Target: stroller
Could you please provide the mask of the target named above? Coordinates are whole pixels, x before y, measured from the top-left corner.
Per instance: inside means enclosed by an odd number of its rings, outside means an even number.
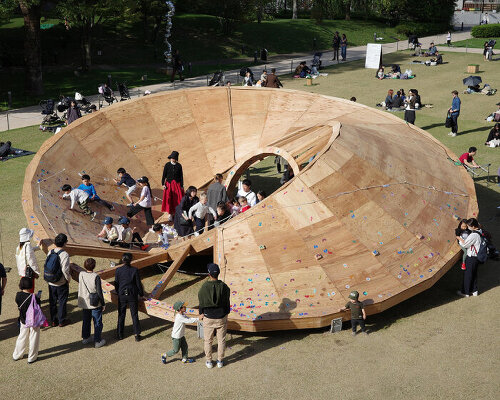
[[[311,62],[311,65],[312,73],[316,75],[320,73],[318,72],[321,68],[322,63],[321,59],[322,55],[322,52],[316,52],[313,56],[313,58]]]
[[[416,56],[420,55],[421,51],[421,42],[420,44],[417,35],[409,35],[408,40],[409,48],[414,51]]]
[[[493,49],[496,43],[496,41],[492,39],[488,41],[487,46],[487,51],[486,55],[487,59],[491,61],[494,54]]]
[[[98,105],[99,103],[99,110],[104,104],[104,102],[108,103],[110,106],[113,102],[118,101],[114,95],[114,93],[107,83],[104,83],[98,87],[98,91],[100,95],[99,98]]]
[[[42,109],[41,114],[44,115],[41,125],[51,125],[61,123],[63,122],[58,115],[56,110],[55,109],[55,103],[53,99],[49,99],[47,100],[43,100],[39,103]]]
[[[120,94],[120,101],[128,100],[131,99],[129,92],[129,90],[126,84],[127,83],[121,83],[116,85]]]
[[[224,86],[225,82],[225,76],[223,72],[221,71],[217,71],[219,72],[215,72],[213,76],[209,82],[208,81],[208,86]]]
[[[75,92],[75,101],[80,110],[86,114],[90,113],[96,110],[96,106],[91,104],[92,103],[83,96],[83,95],[78,92]]]

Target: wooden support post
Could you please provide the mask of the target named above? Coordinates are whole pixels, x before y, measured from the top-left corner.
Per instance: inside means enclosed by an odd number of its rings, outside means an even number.
[[[134,261],[133,260],[131,264],[134,268],[141,269],[146,267],[157,263],[162,262],[170,261],[172,256],[167,252],[160,252],[162,253],[157,253],[141,259]],[[117,268],[118,268],[124,264],[120,264],[113,267],[97,273],[103,280],[105,280],[114,277]]]
[[[151,294],[151,298],[158,299],[165,289],[169,282],[192,250],[192,246],[188,245],[184,250],[179,258],[176,259],[162,277],[156,286],[153,290]]]

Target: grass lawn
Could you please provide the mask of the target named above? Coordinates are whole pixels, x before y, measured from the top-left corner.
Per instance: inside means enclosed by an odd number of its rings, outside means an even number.
[[[489,261],[479,269],[479,297],[460,299],[454,293],[461,283],[462,272],[457,265],[430,289],[380,314],[368,317],[368,325],[372,332],[368,337],[352,337],[347,329],[337,334],[329,334],[326,329],[282,332],[255,335],[236,333],[228,335],[227,366],[220,370],[209,370],[204,367],[203,345],[192,328],[185,331],[191,354],[197,361],[187,366],[176,360],[165,366],[160,361],[160,354],[170,348],[171,323],[140,315],[145,340],[136,344],[131,336],[117,343],[114,338],[117,314],[115,306],[109,304],[104,315],[104,337],[109,343],[99,350],[80,344],[81,318],[76,303],[76,284],[72,283],[70,290],[69,312],[74,324],[64,328],[51,328],[42,330],[39,362],[27,366],[26,359],[16,362],[10,360],[17,334],[15,323],[17,310],[13,302],[17,278],[13,270],[10,274],[0,324],[0,355],[4,392],[16,398],[36,395],[39,399],[85,399],[105,396],[110,399],[129,398],[283,399],[331,399],[333,394],[342,399],[430,399],[492,399],[498,397],[500,377],[498,366],[500,342],[499,326],[492,317],[492,307],[500,301],[498,263]],[[388,88],[418,88],[424,102],[435,105],[417,112],[416,125],[425,129],[459,155],[473,144],[479,148],[477,159],[480,164],[491,162],[494,172],[500,164],[500,149],[486,148],[483,143],[492,124],[485,121],[486,114],[494,110],[499,96],[461,95],[463,111],[459,120],[459,136],[451,139],[443,125],[445,113],[451,102],[450,90],[463,88],[461,83],[468,63],[479,63],[482,76],[494,87],[500,87],[500,70],[494,62],[483,64],[481,55],[446,53],[443,58],[449,63],[438,67],[411,66],[418,76],[412,81],[375,80],[373,71],[363,69],[364,61],[349,62],[327,69],[328,77],[318,78],[314,87],[306,87],[304,80],[281,79],[286,87],[346,98],[356,96],[359,102],[372,106],[384,99]],[[0,163],[0,201],[4,265],[12,267],[18,230],[25,224],[20,198],[24,170],[32,156]],[[500,231],[499,217],[500,187],[479,178],[476,185],[481,221],[499,243]],[[35,150],[48,135],[32,127],[0,134],[1,140],[12,140],[17,146]],[[186,300],[196,306],[196,290],[200,280],[179,275],[168,292],[173,298]],[[249,172],[257,190],[276,179],[271,157]],[[404,69],[412,58],[406,52],[384,55],[385,64],[399,62]],[[150,290],[156,270],[146,273],[145,288]],[[38,282],[43,291],[43,310],[48,313],[46,284]],[[49,390],[66,381],[64,392]],[[127,325],[126,334],[132,336],[131,327]]]
[[[42,29],[42,57],[44,68],[43,75],[45,94],[39,98],[32,98],[24,95],[23,42],[23,31],[22,18],[14,18],[8,23],[0,26],[0,43],[7,43],[0,53],[0,76],[0,111],[7,109],[7,92],[12,91],[13,108],[37,104],[41,99],[56,98],[61,94],[69,95],[77,91],[89,95],[97,93],[97,86],[104,81],[109,73],[117,81],[125,81],[131,87],[162,82],[166,80],[165,76],[157,72],[158,67],[164,66],[163,55],[165,48],[161,33],[155,43],[145,43],[141,20],[114,20],[95,28],[92,47],[93,69],[77,77],[74,72],[79,67],[81,55],[78,32],[72,29],[67,31],[61,21],[50,19],[41,23],[49,29]],[[187,76],[210,74],[221,68],[230,69],[240,68],[249,64],[249,57],[253,61],[254,51],[267,47],[270,56],[300,52],[313,52],[313,39],[316,39],[316,49],[330,49],[333,34],[336,30],[347,35],[349,46],[363,45],[373,40],[373,33],[384,38],[380,43],[394,42],[395,30],[379,22],[359,20],[326,20],[320,25],[309,19],[290,20],[280,19],[269,21],[245,23],[238,26],[230,36],[221,34],[217,18],[207,15],[184,14],[175,16],[173,21],[172,42],[174,49],[178,48],[185,63],[192,62],[191,74],[186,71]],[[144,82],[139,79],[148,74],[148,81]],[[100,49],[102,56],[97,54]]]
[[[492,39],[497,41],[497,45],[500,45],[500,37],[494,37],[490,38],[472,38],[460,41],[454,42],[453,41],[453,46],[456,47],[481,48],[485,47],[484,46],[484,43],[489,40]]]

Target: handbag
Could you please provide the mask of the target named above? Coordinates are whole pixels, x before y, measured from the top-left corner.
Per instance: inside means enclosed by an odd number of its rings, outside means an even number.
[[[98,307],[100,301],[99,297],[97,293],[91,293],[88,288],[82,276],[82,280],[89,294],[89,298],[90,304],[92,307]]]
[[[34,272],[27,261],[26,250],[24,250],[25,255],[25,262],[26,266],[24,276],[25,277],[29,279],[33,279]],[[22,248],[24,249],[24,247]]]
[[[26,313],[25,324],[26,327],[30,327],[35,328],[40,327],[45,325],[46,318],[37,302],[34,293],[31,296],[31,302]]]
[[[450,113],[448,113],[445,121],[445,127],[447,128],[451,128],[453,124],[452,121],[452,119]]]
[[[192,221],[191,219],[187,219],[187,221],[181,213],[181,216],[179,217],[180,221],[180,225],[185,226],[192,226]]]

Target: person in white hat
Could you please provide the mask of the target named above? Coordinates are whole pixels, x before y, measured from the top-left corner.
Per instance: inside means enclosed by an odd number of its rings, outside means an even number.
[[[27,277],[33,279],[33,284],[30,293],[34,293],[34,280],[37,279],[40,273],[38,263],[34,253],[34,251],[39,250],[40,246],[32,246],[31,241],[34,231],[27,228],[22,228],[19,233],[19,244],[16,248],[16,260],[19,277]]]

